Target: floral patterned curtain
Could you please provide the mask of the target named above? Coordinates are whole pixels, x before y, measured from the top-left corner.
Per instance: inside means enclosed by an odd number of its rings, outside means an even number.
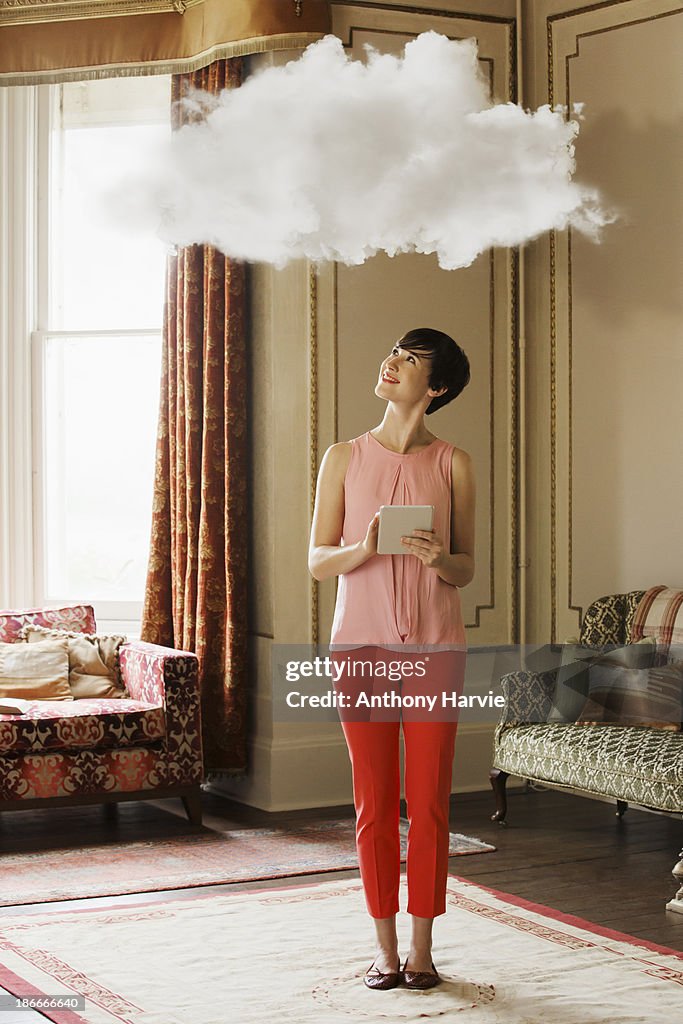
[[[228,259],[211,246],[191,245],[169,256],[164,320],[161,398],[158,432],[151,545],[141,635],[146,641],[194,652],[199,656],[202,699],[204,766],[208,776],[244,774],[246,767],[247,616],[247,464],[246,267]],[[217,62],[194,73],[172,77],[173,129],[199,116],[179,102],[193,88],[214,94],[242,83],[242,57]]]

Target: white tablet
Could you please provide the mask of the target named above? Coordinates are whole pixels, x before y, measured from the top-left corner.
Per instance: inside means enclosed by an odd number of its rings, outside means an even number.
[[[421,506],[413,505],[406,506],[394,505],[382,505],[380,509],[377,550],[379,554],[410,554],[409,549],[401,543],[401,537],[410,535],[413,530],[432,530],[434,506],[428,505]]]

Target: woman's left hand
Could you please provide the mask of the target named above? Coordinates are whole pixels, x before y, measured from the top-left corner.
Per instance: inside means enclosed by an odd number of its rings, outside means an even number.
[[[406,553],[411,553],[417,556],[425,566],[436,569],[443,561],[446,553],[441,538],[433,531],[415,530],[409,535],[403,536],[400,541],[407,549]]]

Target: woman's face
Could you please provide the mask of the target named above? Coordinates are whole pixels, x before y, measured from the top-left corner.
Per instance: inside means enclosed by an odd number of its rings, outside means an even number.
[[[431,360],[427,354],[414,352],[395,345],[389,354],[381,363],[375,393],[379,397],[391,401],[415,404],[425,398],[429,390],[429,379],[431,368]]]

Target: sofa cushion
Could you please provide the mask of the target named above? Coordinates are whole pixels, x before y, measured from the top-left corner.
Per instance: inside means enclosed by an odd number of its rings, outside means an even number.
[[[612,666],[593,666],[591,670],[590,689],[585,705],[577,719],[578,723],[590,725],[632,725],[680,731],[683,708],[683,664],[672,664],[645,668],[623,668],[617,672]]]
[[[73,697],[68,684],[68,655],[66,638],[44,640],[31,646],[23,643],[0,643],[0,697],[4,697],[35,700],[72,701]]]
[[[609,644],[618,646],[627,643],[631,636],[629,629],[638,602],[645,591],[634,591],[626,594],[610,594],[597,599],[586,609],[581,621],[580,638],[582,644],[596,647]]]
[[[161,706],[127,698],[109,699],[84,699],[70,702],[32,701],[23,715],[0,715],[0,754],[17,754],[58,750],[119,748],[124,747],[145,746],[165,738],[165,711]]]
[[[97,630],[93,606],[85,605],[77,605],[50,609],[31,609],[19,611],[0,611],[0,642],[16,642],[23,627],[30,623],[48,627],[88,633],[93,633]]]
[[[557,672],[557,679],[553,694],[552,707],[548,717],[548,722],[574,722],[584,706],[589,684],[589,662],[595,655],[595,649],[580,644],[578,637],[569,637],[562,646],[561,662]]]
[[[656,648],[654,638],[645,637],[638,642],[608,650],[597,649],[581,644],[577,637],[569,637],[563,646],[560,666],[557,673],[557,681],[553,697],[553,707],[548,717],[549,722],[573,722],[579,719],[596,723],[611,720],[594,711],[601,703],[601,697],[608,703],[612,688],[621,692],[629,669],[645,669],[653,664]],[[624,724],[651,724],[635,721],[630,721]]]
[[[651,636],[656,638],[659,650],[664,656],[668,656],[669,646],[683,644],[683,590],[662,585],[658,585],[646,591],[636,610],[633,623],[632,634],[634,641],[644,636]]]
[[[120,646],[128,640],[124,635],[101,635],[53,629],[30,624],[22,628],[21,635],[30,645],[47,638],[66,638],[68,646],[69,674],[68,683],[74,699],[93,698],[120,698],[127,695],[121,681],[119,663]]]
[[[499,735],[494,754],[495,767],[526,778],[550,782],[663,810],[683,813],[683,733],[638,727],[613,726],[609,728],[591,729],[581,724],[524,724],[508,729]]]

